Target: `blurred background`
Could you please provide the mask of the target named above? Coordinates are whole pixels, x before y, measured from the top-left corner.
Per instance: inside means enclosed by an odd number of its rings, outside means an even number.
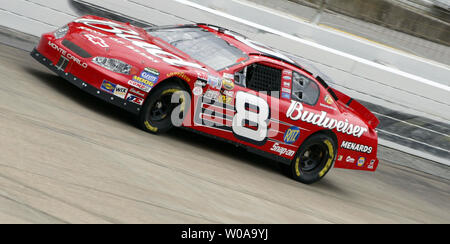
[[[450,43],[450,0],[276,0],[248,0],[262,5],[279,10],[291,15],[321,26],[331,28],[363,38],[422,57],[450,65],[450,51],[448,47]]]

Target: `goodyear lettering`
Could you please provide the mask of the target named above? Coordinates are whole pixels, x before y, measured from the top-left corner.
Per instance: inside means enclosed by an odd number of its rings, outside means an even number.
[[[167,74],[167,77],[173,77],[175,76],[180,78],[188,82],[191,82],[191,79],[183,72],[174,72]]]

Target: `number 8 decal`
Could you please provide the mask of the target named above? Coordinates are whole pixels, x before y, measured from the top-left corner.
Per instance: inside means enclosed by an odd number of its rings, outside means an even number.
[[[236,113],[233,119],[233,126],[232,128],[234,133],[237,138],[255,144],[260,145],[265,143],[267,138],[268,130],[269,110],[269,106],[267,102],[262,98],[252,94],[239,91],[236,95],[236,99],[235,106]],[[247,122],[251,127],[257,127],[257,129],[253,129],[245,126]]]

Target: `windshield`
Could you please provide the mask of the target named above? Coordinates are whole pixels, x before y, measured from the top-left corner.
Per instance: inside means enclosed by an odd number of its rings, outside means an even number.
[[[248,59],[248,56],[239,49],[220,38],[216,35],[206,30],[199,27],[186,27],[184,28],[179,28],[157,29],[156,30],[148,29],[147,32],[151,35],[162,39],[187,54],[194,59],[195,59],[216,70],[222,70],[244,60]]]

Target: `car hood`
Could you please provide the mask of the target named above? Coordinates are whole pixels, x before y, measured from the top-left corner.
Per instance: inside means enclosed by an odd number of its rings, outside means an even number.
[[[118,22],[93,16],[86,16],[73,22],[69,25],[70,31],[64,39],[71,42],[88,53],[93,57],[97,56],[118,59],[134,66],[140,67],[153,66],[176,66],[177,69],[187,69],[192,68],[207,69],[204,65],[186,54],[160,39],[149,35],[145,30],[131,25]]]

